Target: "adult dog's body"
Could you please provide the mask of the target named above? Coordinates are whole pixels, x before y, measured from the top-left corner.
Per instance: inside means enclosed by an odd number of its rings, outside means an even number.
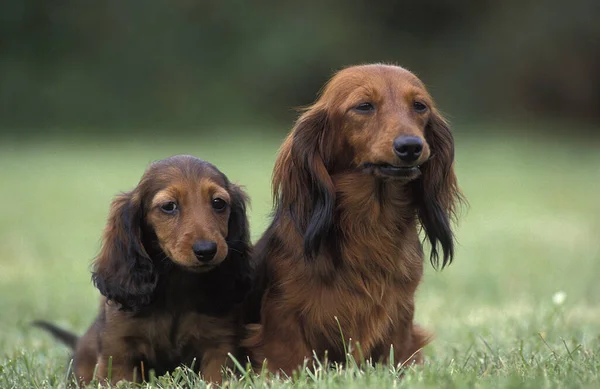
[[[221,381],[221,368],[226,364],[229,352],[236,355],[239,342],[239,305],[249,287],[249,236],[245,208],[245,194],[211,164],[190,156],[176,156],[152,164],[146,171],[139,184],[134,190],[118,196],[113,202],[100,253],[94,264],[93,280],[103,296],[98,317],[86,333],[77,342],[47,323],[38,323],[75,348],[74,372],[79,381],[88,382],[94,377],[101,380],[109,378],[114,382],[121,380],[146,380],[151,369],[159,376],[181,365],[191,366],[195,359],[195,368],[208,380]]]
[[[453,236],[450,225],[455,203],[460,197],[453,169],[454,146],[452,134],[420,80],[406,69],[385,65],[367,65],[346,68],[333,77],[316,103],[306,110],[281,148],[274,171],[275,216],[273,222],[254,249],[256,259],[260,261],[257,286],[248,302],[249,321],[250,336],[243,343],[249,348],[252,361],[259,366],[266,359],[269,370],[290,373],[315,353],[321,359],[326,353],[329,361],[345,361],[344,343],[352,339],[356,360],[362,356],[378,361],[386,360],[393,345],[396,362],[421,362],[421,348],[428,342],[428,334],[413,323],[415,292],[423,273],[423,251],[419,236],[419,225],[423,228],[432,247],[432,263],[437,264],[440,244],[444,266],[453,259]]]

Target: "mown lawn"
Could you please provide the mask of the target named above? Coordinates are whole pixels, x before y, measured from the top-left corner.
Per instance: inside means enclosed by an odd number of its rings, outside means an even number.
[[[436,334],[434,342],[426,348],[426,366],[408,369],[401,381],[394,365],[369,368],[324,369],[287,380],[273,380],[248,374],[229,383],[229,387],[313,388],[462,387],[599,387],[600,378],[600,142],[567,141],[540,136],[463,136],[457,138],[457,165],[459,180],[471,207],[464,211],[458,230],[459,246],[455,262],[441,273],[429,269],[418,293],[417,320]],[[65,387],[65,369],[70,353],[46,334],[29,326],[30,320],[44,318],[82,333],[95,316],[98,294],[90,282],[89,264],[99,249],[99,239],[113,194],[134,187],[148,162],[178,153],[189,153],[213,162],[233,180],[245,185],[252,199],[251,222],[253,237],[258,237],[266,226],[270,204],[270,180],[272,166],[281,138],[247,131],[233,136],[224,131],[206,137],[163,136],[152,140],[144,137],[99,141],[63,138],[21,142],[0,140],[0,388],[28,388]],[[182,371],[155,381],[147,387],[204,387],[204,383]]]

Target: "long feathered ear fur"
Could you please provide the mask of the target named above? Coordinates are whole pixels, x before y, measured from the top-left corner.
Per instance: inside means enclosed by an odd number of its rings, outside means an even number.
[[[252,270],[250,258],[251,248],[249,226],[246,211],[246,206],[248,198],[244,191],[238,186],[233,184],[229,184],[229,192],[231,201],[230,208],[230,214],[228,224],[228,234],[226,239],[229,249],[227,261],[228,266],[224,267],[226,274],[223,279],[230,279],[234,281],[233,291],[234,291],[233,299],[236,303],[242,301],[252,285]]]
[[[273,189],[277,212],[289,212],[298,230],[302,234],[304,241],[304,254],[307,259],[313,259],[317,254],[323,241],[326,240],[331,231],[333,222],[335,203],[335,189],[327,168],[331,153],[331,148],[326,141],[326,131],[329,124],[329,119],[325,108],[315,105],[309,109],[298,119],[294,128],[282,146],[275,167],[273,177]]]
[[[439,258],[438,243],[442,248],[442,268],[451,263],[454,255],[454,236],[452,231],[451,222],[455,215],[455,211],[458,204],[463,199],[458,187],[456,176],[454,172],[454,139],[446,120],[435,110],[426,128],[425,135],[431,150],[431,157],[422,167],[422,177],[417,183],[418,216],[427,238],[431,245],[431,263],[435,268],[439,268]]]
[[[142,234],[143,212],[141,201],[134,196],[134,192],[128,192],[117,196],[112,203],[107,225],[104,232],[102,249],[94,263],[92,279],[95,285],[106,298],[119,304],[123,310],[137,310],[151,301],[153,293],[158,283],[158,273],[142,242]]]
[[[229,247],[242,252],[248,252],[250,237],[249,230],[249,225],[246,213],[246,203],[248,202],[248,198],[244,191],[238,186],[231,183],[229,191],[231,199],[231,209],[228,224],[228,233],[227,240]]]

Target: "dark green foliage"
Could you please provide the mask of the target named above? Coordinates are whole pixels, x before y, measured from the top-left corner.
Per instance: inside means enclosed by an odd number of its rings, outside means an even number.
[[[600,101],[600,36],[599,9],[596,0],[576,0],[566,3],[556,0],[523,2],[424,0],[417,2],[372,1],[278,2],[163,0],[127,1],[56,0],[25,0],[0,2],[0,127],[15,129],[78,127],[76,131],[102,133],[104,124],[119,130],[132,127],[155,128],[166,125],[180,128],[216,124],[240,124],[280,121],[290,122],[294,116],[293,107],[309,104],[330,73],[344,66],[364,62],[395,62],[416,72],[429,85],[445,111],[458,118],[532,115],[598,120]]]

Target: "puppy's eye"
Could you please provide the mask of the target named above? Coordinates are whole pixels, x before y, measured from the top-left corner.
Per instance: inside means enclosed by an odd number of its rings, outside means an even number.
[[[424,113],[429,108],[423,103],[418,101],[414,101],[413,103],[413,107],[416,112],[419,113]]]
[[[359,112],[360,113],[367,113],[371,112],[375,110],[375,108],[373,104],[369,102],[363,102],[354,107],[354,110]]]
[[[172,214],[176,212],[178,208],[178,206],[176,202],[170,201],[172,202],[168,202],[161,205],[160,208],[162,211],[168,214]]]
[[[226,201],[220,198],[216,198],[212,200],[212,205],[213,209],[219,212],[224,211],[227,206],[227,205]]]

